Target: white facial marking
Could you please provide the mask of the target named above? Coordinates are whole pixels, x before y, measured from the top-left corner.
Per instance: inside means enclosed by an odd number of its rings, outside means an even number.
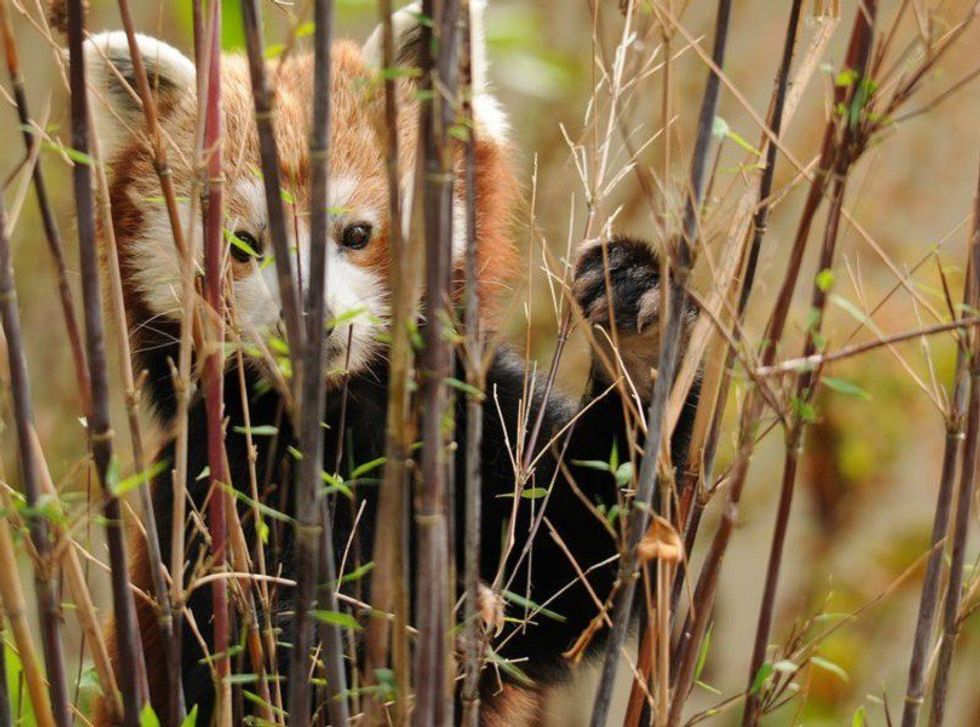
[[[351,258],[354,253],[342,247],[332,232],[329,240],[325,286],[328,324],[338,319],[342,321],[329,335],[326,348],[326,372],[345,370],[357,373],[369,365],[379,350],[379,334],[384,330],[389,311],[387,285],[381,273],[355,264]],[[162,205],[151,205],[145,201],[140,205],[144,210],[145,229],[140,241],[141,261],[132,272],[133,278],[152,314],[175,319],[180,316],[180,264],[174,246],[168,218]],[[246,276],[239,274],[233,285],[234,306],[245,335],[253,332],[262,336],[281,335],[281,304],[277,275],[273,265],[257,261]],[[273,254],[267,232],[264,188],[259,180],[248,180],[232,187],[230,195],[245,204],[235,206],[249,211],[243,216],[230,216],[227,223],[231,231],[243,230],[264,241],[263,255]],[[352,196],[358,185],[356,178],[339,174],[330,184],[328,206],[331,210],[331,230],[342,230],[345,224],[368,221],[377,228],[381,217],[375,209],[350,209]],[[291,250],[298,246],[301,291],[308,289],[309,245],[309,224],[304,214],[287,225]],[[190,204],[185,202],[182,206],[182,217],[186,219]],[[198,244],[198,264],[203,261]]]

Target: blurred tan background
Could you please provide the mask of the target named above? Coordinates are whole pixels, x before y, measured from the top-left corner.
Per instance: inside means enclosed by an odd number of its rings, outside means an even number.
[[[818,401],[820,419],[806,437],[805,461],[789,537],[773,641],[782,643],[792,622],[823,611],[827,624],[877,598],[927,550],[944,430],[941,415],[892,354],[881,350],[833,368],[830,374],[856,382],[870,395],[865,399],[826,391]],[[493,79],[512,120],[521,183],[528,201],[535,187],[535,210],[526,204],[515,221],[515,235],[527,260],[530,316],[516,303],[509,330],[518,341],[530,323],[533,353],[546,368],[554,340],[555,316],[542,269],[541,242],[558,257],[582,234],[584,194],[559,125],[575,140],[582,138],[593,82],[593,54],[611,59],[623,23],[618,1],[600,1],[600,46],[593,46],[590,0],[491,0],[487,23]],[[911,267],[940,243],[939,257],[960,300],[968,222],[980,159],[980,84],[973,83],[931,112],[898,125],[865,156],[852,180],[846,207],[902,270]],[[885,724],[881,699],[886,695],[893,716],[900,714],[922,568],[824,642],[818,653],[847,671],[847,680],[827,670],[811,669],[804,696],[768,719],[771,724],[849,724],[854,711],[864,706],[869,724]],[[14,229],[15,260],[38,426],[55,479],[68,491],[86,491],[79,464],[85,452],[79,409],[50,261],[31,194]],[[777,432],[767,437],[753,463],[736,533],[723,572],[710,653],[702,680],[728,696],[744,686],[781,469],[782,439]],[[790,3],[777,0],[739,0],[735,5],[726,72],[758,114],[765,117]],[[55,51],[24,16],[14,13],[34,117],[48,116],[52,133],[67,141],[68,128],[64,88],[52,59]],[[835,292],[857,304],[875,305],[896,283],[893,275],[851,225],[843,227]],[[802,196],[798,190],[775,210],[763,250],[750,318],[756,337],[781,280]],[[667,191],[675,197],[683,182],[706,70],[693,52],[685,52],[674,62],[676,122],[672,144],[674,163]],[[956,662],[950,725],[980,725],[980,698],[974,666],[980,658],[980,618],[966,623]],[[816,71],[786,139],[790,149],[805,162],[815,155],[824,121],[831,75]],[[635,176],[627,174],[601,210],[603,221],[616,211],[613,230],[659,240]],[[140,1],[138,27],[187,51],[190,47],[189,2]],[[906,110],[920,107],[980,64],[979,22],[943,62]],[[660,74],[641,80],[622,114],[639,148],[660,128]],[[73,272],[77,271],[69,169],[58,155],[45,151],[41,158],[52,189]],[[718,206],[717,230],[727,227],[725,207],[740,191],[745,151],[728,140],[719,159],[709,207]],[[0,176],[5,178],[19,161],[23,150],[4,72],[0,117]],[[376,20],[372,0],[339,0],[339,33],[363,40]],[[873,317],[885,332],[913,329],[918,319],[909,294],[899,293]],[[758,144],[759,129],[731,94],[723,90],[719,115],[750,144]],[[694,0],[683,17],[683,25],[709,46],[715,2]],[[570,394],[579,394],[588,355],[579,340],[563,361],[561,383]],[[954,353],[951,336],[929,341],[937,381],[949,385]],[[844,0],[841,21],[822,62],[838,67],[856,3]],[[922,294],[943,309],[937,263],[929,261],[913,278]],[[836,307],[824,327],[831,347],[841,345],[855,327],[855,319]],[[120,27],[113,1],[93,0],[88,25],[92,31]],[[4,477],[17,481],[9,413],[5,408],[0,450]],[[937,25],[961,16],[973,1],[927,2]],[[927,382],[931,374],[920,341],[898,347],[917,375]],[[128,448],[117,376],[114,380],[117,449],[125,464]],[[266,2],[269,43],[282,39],[288,13]],[[239,48],[242,41],[236,2],[227,2],[225,45]],[[786,356],[797,355],[807,306],[799,299]],[[638,163],[662,169],[661,142],[644,150]],[[613,141],[612,169],[621,169],[628,158],[618,134]],[[723,698],[698,686],[694,703],[705,708]],[[978,547],[974,516],[967,577],[973,578]],[[791,167],[780,158],[777,188],[793,178]],[[882,18],[889,23],[900,2],[883,0]],[[731,427],[724,436],[719,473],[730,451]],[[914,26],[905,22],[898,36],[906,43],[914,37]],[[19,176],[5,194],[9,206],[24,180]],[[802,29],[801,48],[817,28],[811,19]],[[737,710],[708,722],[727,725],[737,717]],[[801,281],[810,280],[816,263],[809,259]],[[36,23],[35,1],[20,0]],[[715,506],[702,531],[710,537]]]

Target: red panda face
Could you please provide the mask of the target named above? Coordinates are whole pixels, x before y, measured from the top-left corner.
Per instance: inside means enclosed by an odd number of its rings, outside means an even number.
[[[378,73],[380,29],[362,46],[343,40],[332,48],[330,178],[327,199],[320,201],[330,212],[325,306],[328,319],[338,322],[326,334],[327,372],[364,370],[380,353],[388,322],[391,272],[388,238],[392,223],[405,226],[406,220],[392,221],[388,214],[383,86]],[[120,253],[131,330],[135,335],[158,319],[179,321],[182,307],[179,260],[147,139],[142,113],[132,91],[132,66],[125,34],[117,32],[94,36],[85,47],[96,134],[109,167],[113,224]],[[284,339],[282,311],[269,231],[250,78],[245,56],[226,54],[222,59],[223,146],[227,291],[230,330],[244,342],[273,335]],[[275,90],[275,131],[293,268],[303,292],[308,286],[310,183],[309,145],[314,73],[312,53],[298,51],[266,65],[270,84]],[[139,35],[138,42],[154,88],[185,231],[201,265],[201,220],[191,220],[198,110],[195,69],[189,58],[163,42]],[[478,140],[478,234],[486,281],[495,283],[509,264],[508,211],[513,192],[505,145],[506,122],[494,98],[486,92],[483,41],[475,43],[475,102]],[[411,195],[414,174],[418,110],[413,81],[401,81],[398,127],[402,195]],[[417,8],[411,7],[394,15],[400,60],[409,62],[419,41]],[[454,258],[461,259],[465,237],[462,185],[458,185],[454,224]],[[473,28],[481,39],[479,22]]]

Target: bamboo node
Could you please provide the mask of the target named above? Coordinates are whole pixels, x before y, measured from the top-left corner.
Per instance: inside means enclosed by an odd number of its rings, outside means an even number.
[[[109,442],[113,440],[114,436],[114,431],[111,427],[102,432],[90,434],[90,440],[94,443]]]

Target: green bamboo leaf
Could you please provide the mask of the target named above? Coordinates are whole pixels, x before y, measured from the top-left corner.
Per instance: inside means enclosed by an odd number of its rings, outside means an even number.
[[[867,400],[871,398],[870,394],[865,390],[856,384],[847,380],[831,377],[823,377],[822,381],[827,386],[835,391],[846,395],[853,396]]]
[[[317,620],[344,628],[348,628],[357,631],[363,629],[354,617],[347,613],[327,610],[316,610],[312,613]]]

